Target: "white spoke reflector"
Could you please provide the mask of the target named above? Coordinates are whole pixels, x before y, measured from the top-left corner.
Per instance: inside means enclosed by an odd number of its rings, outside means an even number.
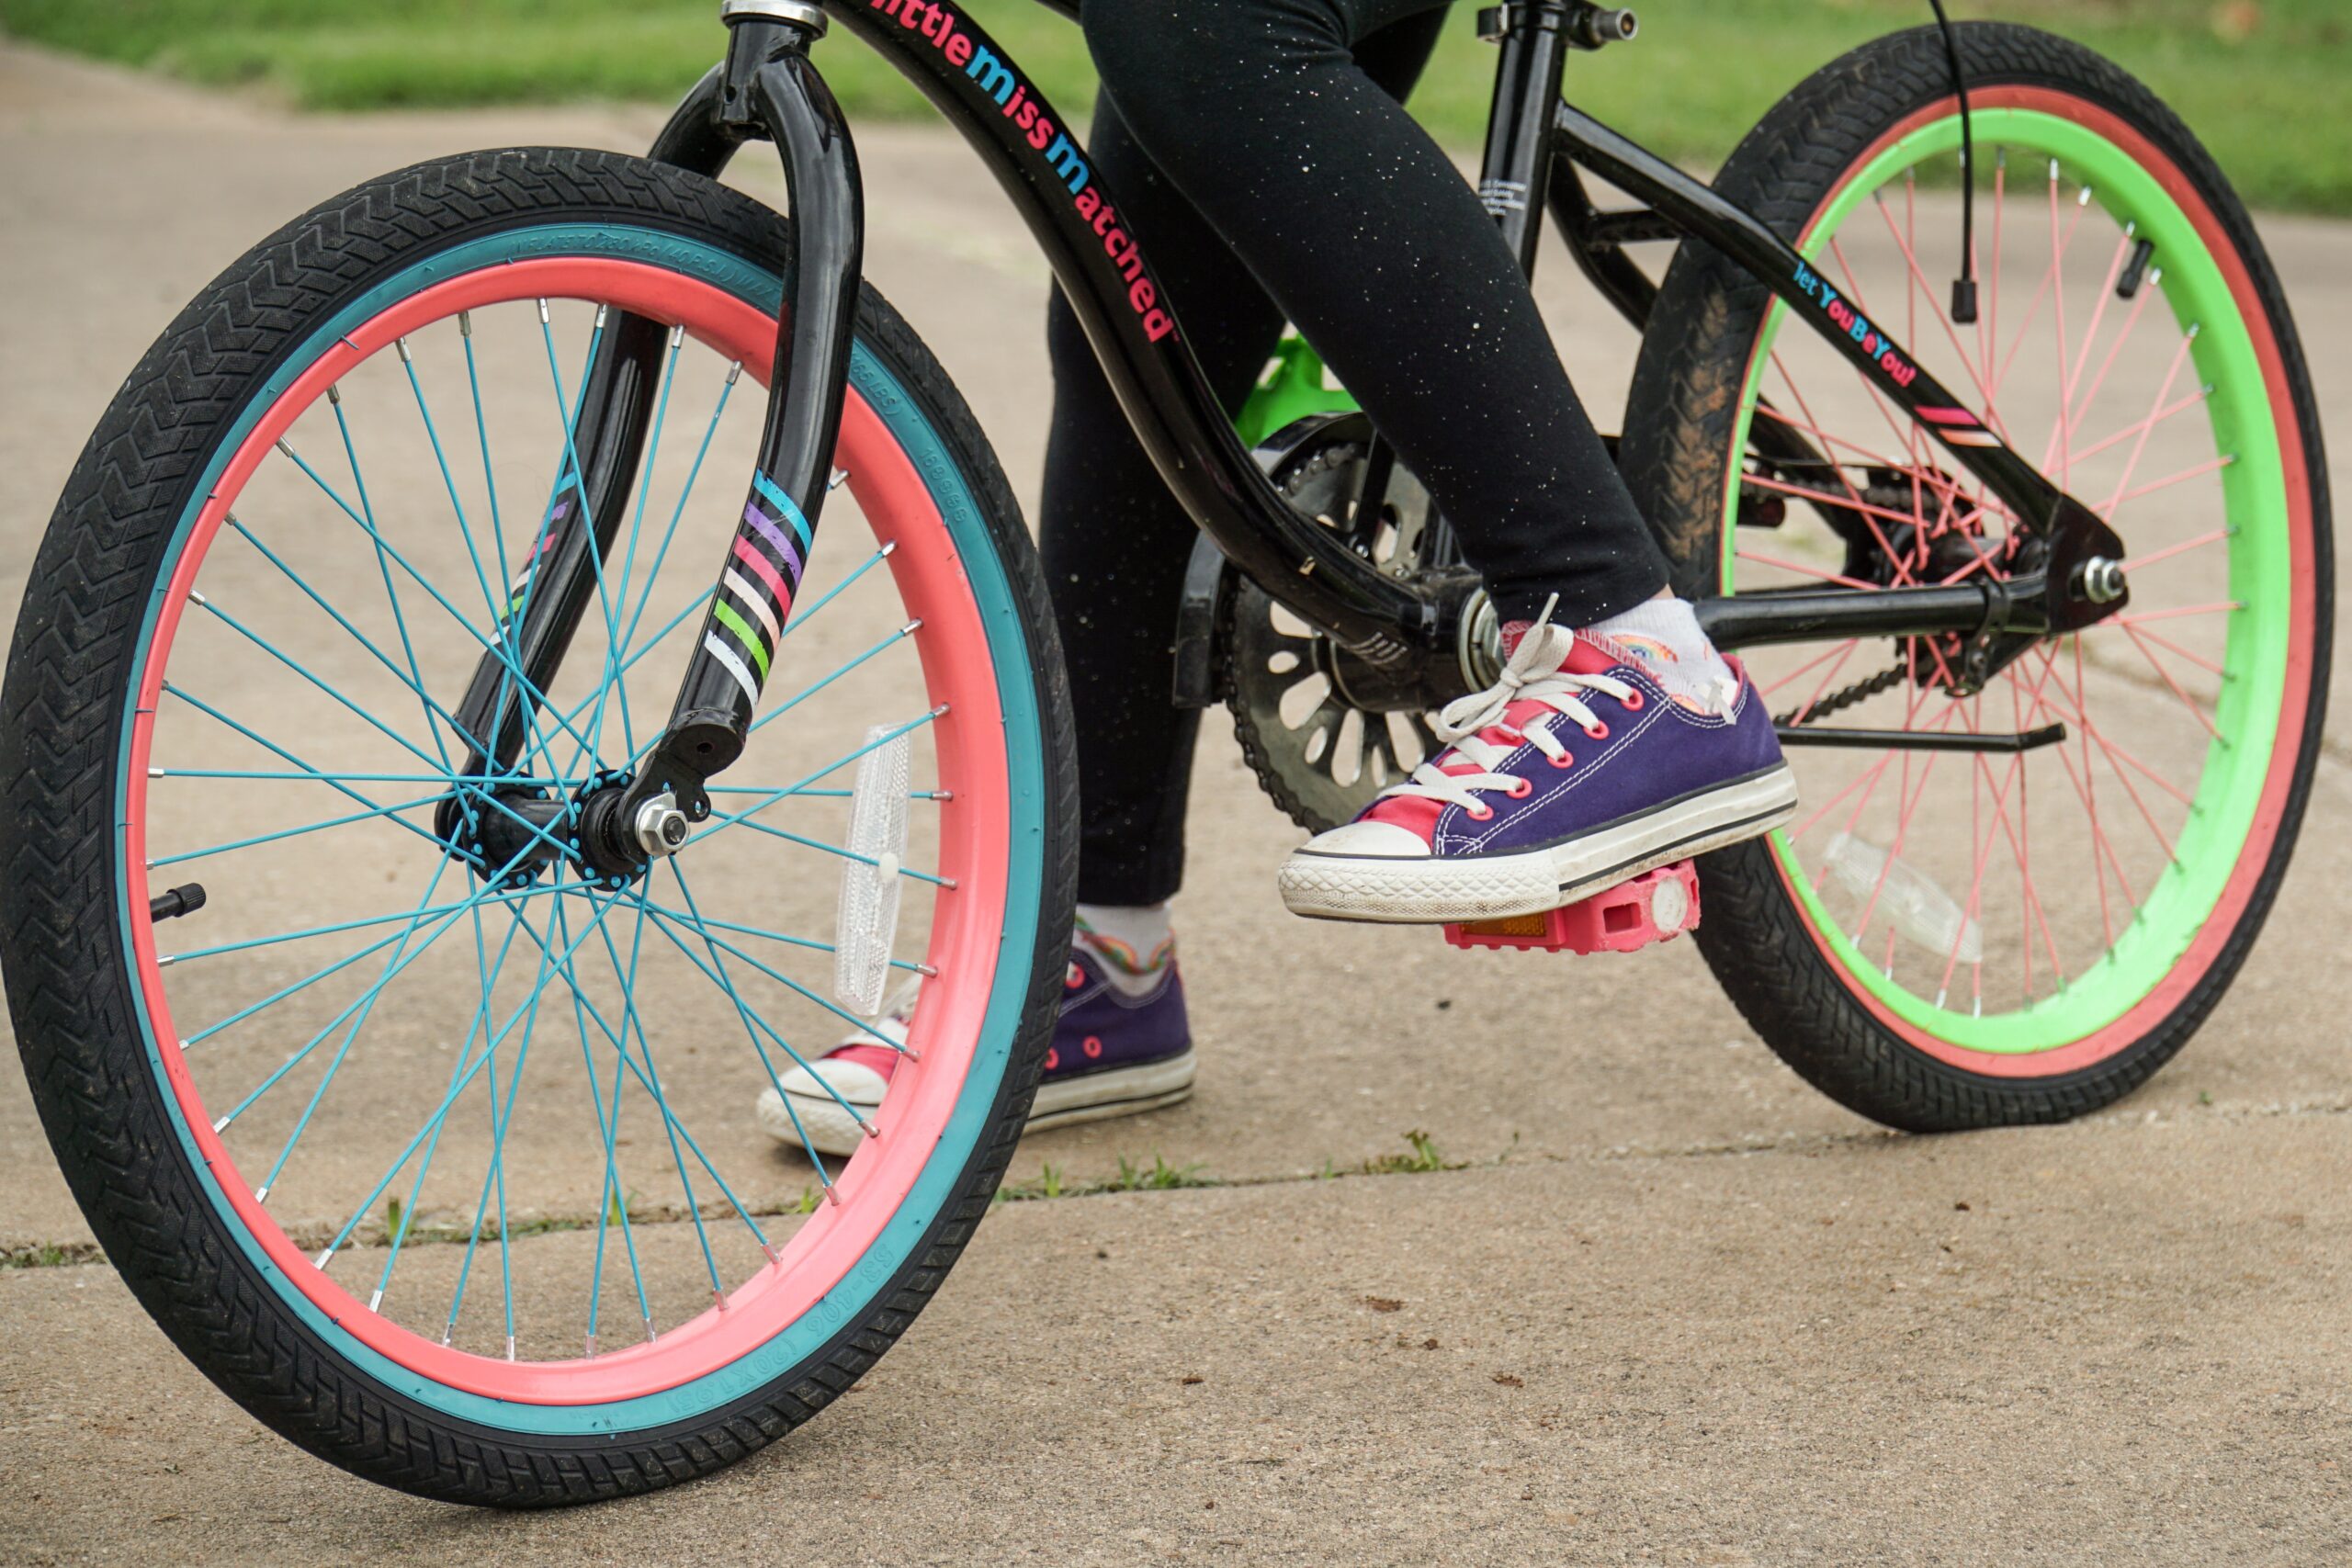
[[[872,748],[860,760],[852,795],[847,848],[853,856],[842,861],[837,915],[834,990],[846,1010],[864,1018],[876,1016],[882,1009],[899,915],[902,863],[906,847],[911,737],[904,732],[876,746],[893,727],[869,728],[865,740]]]

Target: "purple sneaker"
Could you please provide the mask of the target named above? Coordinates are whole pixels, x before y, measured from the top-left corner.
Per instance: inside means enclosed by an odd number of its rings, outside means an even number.
[[[1194,1066],[1181,976],[1171,957],[1148,989],[1133,996],[1111,983],[1103,959],[1082,943],[1075,943],[1065,977],[1061,1011],[1025,1131],[1128,1115],[1180,1102],[1193,1092]],[[825,1085],[865,1114],[879,1104],[899,1055],[880,1035],[864,1032],[808,1066],[782,1075],[783,1097],[772,1087],[760,1095],[755,1112],[763,1130],[786,1144],[806,1147],[786,1104],[818,1153],[849,1156],[863,1138]],[[904,1030],[906,1019],[894,1015],[880,1026]]]
[[[1760,696],[1739,667],[1712,704],[1672,696],[1636,660],[1563,628],[1539,624],[1518,644],[1496,687],[1448,705],[1440,728],[1452,747],[1387,790],[1355,821],[1317,836],[1292,854],[1280,872],[1280,893],[1293,913],[1318,918],[1406,923],[1459,922],[1534,913],[1577,902],[1649,869],[1765,833],[1793,815],[1797,791]]]

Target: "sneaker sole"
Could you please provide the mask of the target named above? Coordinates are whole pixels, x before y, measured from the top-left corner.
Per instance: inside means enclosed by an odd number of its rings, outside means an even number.
[[[1290,912],[1310,918],[1382,923],[1429,924],[1486,919],[1536,913],[1580,901],[1644,872],[1764,834],[1792,818],[1797,801],[1795,780],[1786,765],[1679,801],[1561,844],[1514,853],[1459,858],[1342,856],[1297,851],[1279,872],[1280,893]]]
[[[1040,1085],[1023,1134],[1069,1124],[1136,1114],[1178,1103],[1189,1098],[1193,1089],[1196,1058],[1189,1049],[1177,1056]],[[783,1144],[846,1158],[867,1140],[854,1122],[831,1099],[793,1094],[787,1098],[808,1136],[805,1143],[786,1111],[786,1100],[772,1088],[761,1093],[754,1111],[761,1128]],[[860,1105],[858,1111],[871,1119],[874,1107]]]

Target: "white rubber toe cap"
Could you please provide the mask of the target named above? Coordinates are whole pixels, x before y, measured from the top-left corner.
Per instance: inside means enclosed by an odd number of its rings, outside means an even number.
[[[850,1104],[865,1109],[879,1106],[887,1088],[887,1080],[876,1071],[854,1061],[822,1058],[807,1067],[797,1067],[779,1077],[785,1091],[797,1099],[812,1099],[832,1103],[827,1086]]]
[[[1306,848],[1318,854],[1372,858],[1426,858],[1431,854],[1430,845],[1416,833],[1395,823],[1376,820],[1357,820],[1329,830],[1313,838]]]

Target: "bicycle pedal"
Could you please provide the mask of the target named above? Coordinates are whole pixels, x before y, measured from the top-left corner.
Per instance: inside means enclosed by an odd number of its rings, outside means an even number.
[[[1670,939],[1696,926],[1700,919],[1699,888],[1691,862],[1684,861],[1652,870],[1579,902],[1548,911],[1489,920],[1444,924],[1445,942],[1458,948],[1512,948],[1577,953],[1630,952]]]

